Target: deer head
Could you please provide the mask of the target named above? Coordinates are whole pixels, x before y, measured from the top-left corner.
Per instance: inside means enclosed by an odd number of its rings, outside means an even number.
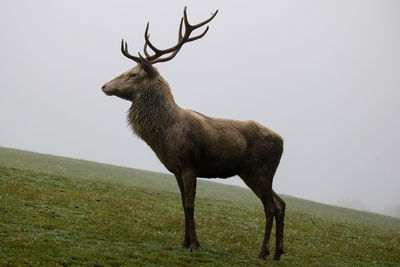
[[[149,40],[149,23],[147,23],[144,36],[145,40],[144,51],[145,58],[138,52],[138,56],[134,56],[129,53],[127,44],[122,38],[121,47],[121,51],[124,56],[131,59],[137,63],[136,66],[113,79],[102,86],[102,91],[108,95],[114,95],[127,100],[131,100],[138,93],[148,87],[152,80],[157,80],[160,76],[157,70],[153,65],[159,62],[164,62],[170,60],[176,56],[184,44],[201,38],[206,34],[209,28],[207,25],[206,29],[201,34],[192,37],[190,36],[193,31],[203,26],[212,20],[218,12],[218,10],[208,19],[200,23],[193,25],[190,24],[187,18],[186,7],[184,9],[184,14],[180,22],[178,38],[177,44],[169,48],[161,50],[155,47]],[[148,46],[152,51],[152,56],[148,51]],[[185,31],[182,35],[183,24]]]

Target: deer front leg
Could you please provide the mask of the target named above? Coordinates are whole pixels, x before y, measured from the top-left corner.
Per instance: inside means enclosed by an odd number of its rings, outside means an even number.
[[[185,218],[185,232],[184,239],[182,243],[182,246],[186,248],[189,248],[190,244],[189,231],[189,227],[186,209],[185,208],[185,197],[183,181],[180,175],[175,175],[177,181],[181,194],[182,207],[183,207]]]
[[[191,252],[196,251],[200,246],[196,234],[195,229],[194,212],[194,208],[196,189],[196,177],[192,172],[187,172],[182,175],[183,186],[184,188],[184,199],[183,203],[185,212],[185,224],[188,229],[189,243],[189,249]],[[185,235],[185,241],[186,239],[186,233]]]

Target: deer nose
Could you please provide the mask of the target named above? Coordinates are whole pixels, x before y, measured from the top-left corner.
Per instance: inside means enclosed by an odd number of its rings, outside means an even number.
[[[105,83],[102,87],[102,91],[103,90],[105,89],[107,85]]]

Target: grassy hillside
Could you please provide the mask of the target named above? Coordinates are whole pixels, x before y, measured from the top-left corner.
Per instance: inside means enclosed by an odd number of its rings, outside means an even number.
[[[76,178],[92,181],[98,181],[116,184],[139,187],[151,189],[159,192],[163,191],[177,193],[179,192],[175,179],[172,175],[110,165],[81,160],[36,153],[0,147],[0,166],[10,167],[25,170],[31,170],[37,172],[52,174]],[[309,215],[314,220],[320,217],[336,221],[347,222],[354,222],[369,225],[379,225],[400,231],[400,220],[392,217],[322,204],[315,202],[288,196],[283,196],[287,204],[288,211],[294,211],[303,213]],[[236,202],[238,205],[262,207],[260,201],[249,189],[200,180],[197,186],[197,196],[199,197]]]
[[[313,202],[287,197],[288,209],[286,218],[285,247],[287,252],[278,264],[270,259],[266,262],[257,259],[264,228],[264,214],[258,201],[247,189],[201,181],[198,187],[199,192],[196,202],[196,219],[198,235],[202,248],[198,253],[192,254],[179,246],[183,233],[183,213],[177,187],[173,178],[166,175],[89,162],[0,148],[0,227],[0,265],[71,265],[76,264],[99,265],[195,265],[202,264],[211,266],[220,265],[253,266],[270,265],[321,265],[353,266],[358,265],[400,265],[400,220],[394,218],[324,205]]]

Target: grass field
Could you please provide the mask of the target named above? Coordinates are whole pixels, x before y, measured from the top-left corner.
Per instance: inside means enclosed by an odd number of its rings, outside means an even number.
[[[333,266],[400,266],[400,219],[326,205],[287,196],[283,196],[288,206],[286,215],[285,246],[286,252],[279,263],[269,258],[265,261],[257,259],[263,235],[264,225],[264,214],[258,199],[247,189],[199,180],[195,216],[199,240],[202,246],[196,254],[179,247],[183,237],[184,218],[177,186],[173,176],[96,163],[27,152],[0,147],[0,265],[68,266],[73,265],[106,266],[148,266],[173,265],[196,266],[200,264],[207,266]]]

